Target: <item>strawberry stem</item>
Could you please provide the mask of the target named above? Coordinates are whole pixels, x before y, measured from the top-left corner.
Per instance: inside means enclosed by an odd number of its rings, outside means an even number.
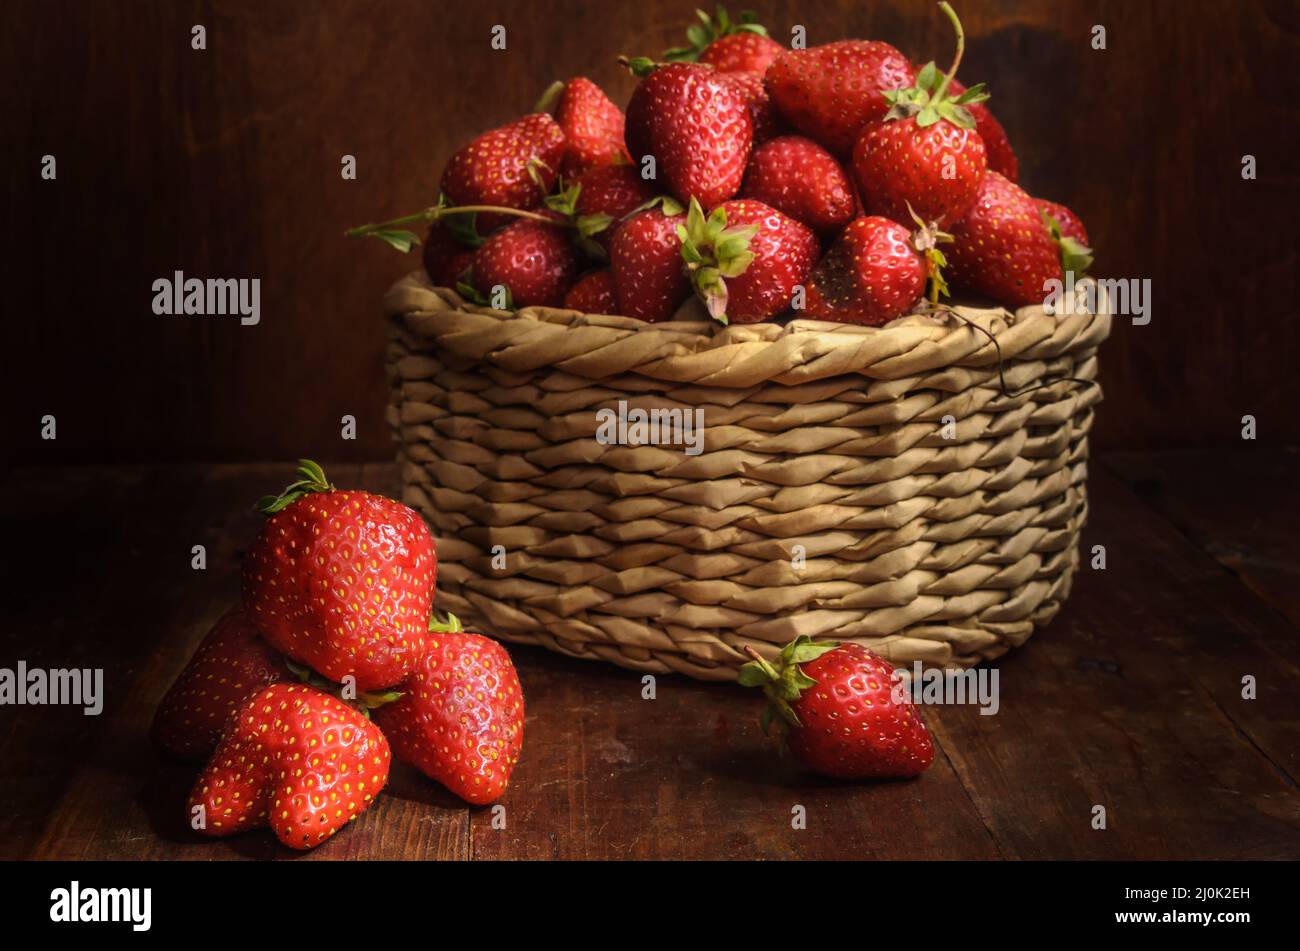
[[[279,512],[298,499],[310,493],[334,491],[334,487],[328,480],[319,464],[311,460],[300,459],[296,472],[298,479],[283,490],[279,495],[262,497],[256,504],[256,509],[263,514],[272,515]]]
[[[964,31],[957,15],[952,7],[946,0],[939,3],[940,8],[952,23],[956,33],[957,45],[955,57],[948,71],[944,75],[932,97],[936,101],[941,99],[955,75],[964,53]]]
[[[367,236],[405,225],[437,221],[444,217],[461,214],[478,213],[502,214],[531,220],[560,227],[572,227],[570,222],[560,221],[539,213],[500,206],[484,205],[467,205],[457,206],[435,205],[414,214],[352,228],[344,232],[345,236],[354,238]]]

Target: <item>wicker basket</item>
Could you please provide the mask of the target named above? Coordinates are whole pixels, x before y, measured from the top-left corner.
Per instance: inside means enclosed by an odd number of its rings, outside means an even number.
[[[747,644],[768,655],[800,633],[859,641],[898,664],[968,666],[1020,644],[1055,615],[1070,589],[1086,512],[1087,437],[1099,393],[1095,352],[1110,330],[1110,316],[957,308],[963,318],[912,315],[879,329],[809,321],[719,328],[705,320],[659,323],[537,307],[510,314],[468,304],[416,273],[395,284],[384,301],[392,322],[388,361],[405,501],[426,515],[439,541],[438,605],[495,636],[651,672],[676,671],[709,680],[733,680]],[[630,408],[703,408],[705,451],[691,456],[680,446],[614,446],[595,439],[598,410],[622,401]]]

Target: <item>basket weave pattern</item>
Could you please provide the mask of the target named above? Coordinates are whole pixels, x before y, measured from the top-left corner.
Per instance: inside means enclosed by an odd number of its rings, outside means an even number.
[[[913,315],[879,329],[810,321],[717,328],[705,321],[659,323],[540,307],[507,314],[472,305],[416,273],[388,292],[390,418],[398,443],[405,499],[433,525],[439,556],[438,606],[495,636],[651,672],[677,671],[702,679],[733,680],[747,644],[769,656],[797,633],[859,641],[897,664],[968,666],[1019,645],[1055,615],[1069,591],[1086,513],[1087,436],[1101,389],[1066,379],[1094,380],[1097,348],[1110,331],[1110,316],[957,308],[998,340],[1007,390],[999,382],[997,350],[986,335],[953,318]],[[597,409],[703,407],[705,451],[692,457],[680,446],[605,445],[596,439]]]

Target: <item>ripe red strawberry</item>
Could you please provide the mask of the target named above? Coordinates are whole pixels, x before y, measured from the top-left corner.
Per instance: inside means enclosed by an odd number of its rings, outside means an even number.
[[[441,189],[454,205],[489,205],[526,210],[535,208],[555,184],[566,149],[565,134],[552,117],[544,113],[535,113],[483,134],[454,154],[448,163],[441,180]],[[481,233],[486,234],[509,221],[506,216],[488,213],[479,216],[478,225]]]
[[[1077,215],[1066,206],[1044,199],[1034,199],[1034,203],[1042,213],[1055,220],[1058,224],[1062,235],[1073,239],[1084,245],[1089,245],[1089,238],[1085,227]]]
[[[807,289],[806,317],[878,326],[909,312],[923,296],[927,277],[926,254],[917,248],[915,237],[899,223],[881,217],[871,216],[854,220],[813,270]]]
[[[975,127],[986,148],[988,168],[1001,174],[1013,182],[1017,182],[1019,175],[1019,163],[1004,128],[986,104],[982,102],[970,102],[965,105],[975,122]],[[953,95],[959,97],[968,90],[955,77],[950,80],[949,89]]]
[[[699,56],[698,62],[712,66],[720,72],[764,74],[775,58],[784,51],[784,47],[763,33],[741,32],[720,37],[709,44]]]
[[[752,153],[740,195],[760,201],[820,232],[838,231],[855,218],[857,202],[849,176],[833,156],[810,139],[798,136],[782,136],[758,146]]]
[[[884,92],[910,86],[915,78],[910,62],[903,54],[889,44],[875,41],[847,40],[801,50],[783,50],[766,72],[767,87],[778,113],[796,129],[838,155],[845,156],[851,151],[863,126],[869,121],[881,118],[889,107],[883,96]]]
[[[974,206],[961,221],[952,227],[954,242],[948,253],[948,277],[953,285],[981,293],[1008,307],[1016,307],[1042,302],[1047,294],[1043,284],[1050,279],[1063,280],[1061,250],[1044,221],[1034,200],[1016,185],[994,171],[986,175]]]
[[[964,53],[964,32],[950,4],[939,4],[952,23],[958,40],[955,58],[947,74],[940,74],[933,63],[928,63],[917,73],[916,85],[887,93],[889,112],[865,125],[855,146],[852,162],[865,210],[905,223],[917,218],[943,226],[960,219],[973,204],[987,168],[987,152],[967,106],[989,98],[980,85],[955,95],[950,87]]]
[[[243,566],[243,602],[248,615],[272,646],[331,680],[354,676],[358,690],[373,690],[399,683],[413,668],[423,649],[435,585],[436,555],[429,529],[416,511],[394,500],[365,492],[335,490],[316,463],[302,459],[297,480],[279,496],[260,499],[258,508],[270,516],[246,555]]]
[[[388,779],[391,753],[381,730],[356,709],[319,689],[303,684],[274,684],[249,697],[238,710],[230,728],[191,790],[188,807],[191,824],[206,836],[225,836],[268,824],[283,845],[305,850],[320,844],[367,809]]]
[[[564,134],[567,146],[562,165],[562,172],[566,179],[577,175],[590,168],[630,161],[624,142],[624,114],[595,83],[584,77],[576,77],[565,84],[556,107],[556,120]]]
[[[796,287],[804,283],[821,249],[813,230],[760,201],[740,199],[719,204],[706,219],[698,202],[693,201],[685,224],[678,229],[683,255],[695,289],[713,316],[724,324],[733,321],[745,324],[769,319],[789,307]]]
[[[473,262],[473,285],[484,294],[491,294],[493,286],[503,285],[509,289],[509,296],[512,307],[544,306],[559,307],[580,269],[579,257],[573,245],[573,236],[567,227],[523,218],[493,234],[476,253]]]
[[[423,262],[426,272],[434,286],[454,288],[472,264],[474,250],[462,246],[443,222],[436,221],[431,224],[423,246]]]
[[[811,771],[837,779],[913,778],[928,769],[933,759],[933,743],[923,720],[906,691],[895,688],[895,672],[887,661],[860,645],[813,641],[801,635],[782,650],[774,666],[749,649],[755,659],[740,670],[741,685],[762,687],[771,704],[764,712],[764,729],[775,715],[788,726],[787,741],[792,754]]]
[[[693,197],[710,207],[734,196],[740,186],[753,138],[753,127],[747,102],[736,86],[710,67],[691,63],[674,63],[656,68],[635,62],[633,68],[640,73],[652,69],[635,90],[628,107],[626,134],[628,149],[637,164],[648,154],[656,158],[658,180],[683,203]]]
[[[150,733],[155,743],[168,754],[184,759],[205,760],[216,747],[233,713],[247,697],[268,685],[293,678],[284,658],[265,641],[242,610],[233,609],[217,621],[164,697],[155,714]]]
[[[563,307],[591,314],[617,314],[618,308],[613,277],[611,270],[605,269],[592,272],[580,279],[566,294]]]
[[[662,207],[653,207],[632,216],[617,227],[610,241],[610,263],[618,304],[618,313],[652,322],[669,319],[691,294],[691,286],[683,270],[677,226],[686,220],[681,207],[671,200],[665,200]]]
[[[757,144],[773,138],[781,129],[781,120],[772,104],[761,72],[734,72],[724,74],[724,78],[742,94],[748,107],[753,128],[753,143]]]
[[[651,183],[643,179],[637,166],[621,164],[593,168],[576,178],[576,183],[580,188],[576,203],[576,214],[581,215],[607,215],[614,221],[620,220],[656,196],[657,191]]]
[[[524,699],[517,672],[506,650],[497,642],[481,635],[464,631],[453,614],[446,625],[430,624],[430,647],[409,679],[402,686],[402,697],[375,710],[373,717],[388,739],[397,758],[411,764],[467,802],[482,806],[502,796],[521,751],[524,726]]]
[[[738,21],[732,21],[726,10],[720,7],[712,18],[702,10],[695,11],[699,23],[688,27],[687,34],[690,45],[665,51],[662,58],[670,62],[699,62],[712,66],[720,72],[764,72],[773,60],[782,50],[781,45],[768,38],[766,28],[756,22],[755,15],[748,11],[741,13]]]

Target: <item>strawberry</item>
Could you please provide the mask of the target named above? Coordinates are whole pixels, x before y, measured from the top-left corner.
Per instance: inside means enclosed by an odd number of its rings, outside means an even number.
[[[484,294],[490,294],[495,285],[506,286],[511,307],[545,306],[559,307],[581,268],[569,228],[524,218],[491,235],[475,255],[472,270],[474,286]]]
[[[612,271],[605,269],[592,272],[579,279],[566,295],[562,305],[566,308],[592,314],[617,314],[618,308]]]
[[[434,286],[453,288],[461,280],[472,264],[474,251],[462,245],[445,222],[436,221],[431,224],[424,243],[423,262],[426,272]]]
[[[153,741],[166,752],[182,759],[205,760],[216,747],[233,713],[246,698],[265,686],[293,678],[284,658],[266,643],[243,611],[234,608],[217,621],[164,697],[155,714],[151,730]]]
[[[1034,203],[1042,214],[1056,221],[1063,236],[1072,238],[1083,245],[1089,245],[1089,239],[1085,226],[1076,214],[1066,206],[1044,199],[1034,199]]]
[[[807,289],[806,315],[812,318],[879,326],[910,311],[923,296],[928,270],[926,253],[917,247],[918,242],[931,247],[931,242],[920,242],[901,225],[884,217],[870,216],[854,220],[813,270]],[[943,259],[940,255],[935,262],[935,275]]]
[[[694,197],[709,207],[731,198],[739,189],[753,139],[753,126],[746,99],[734,85],[710,67],[689,63],[673,63],[658,67],[641,59],[629,63],[635,72],[646,75],[633,94],[628,107],[626,135],[629,151],[638,164],[646,154],[655,156],[659,177],[669,192],[684,202]]]
[[[246,555],[243,566],[243,603],[248,615],[272,646],[335,682],[352,675],[359,690],[374,690],[400,682],[413,668],[423,648],[435,585],[436,553],[428,527],[414,510],[396,501],[366,492],[335,490],[315,462],[301,460],[297,480],[279,496],[262,498],[257,507],[269,517]]]
[[[948,254],[949,277],[953,285],[981,293],[1008,307],[1016,307],[1043,302],[1047,292],[1043,284],[1050,279],[1063,280],[1062,252],[1033,199],[1017,186],[996,172],[988,172],[974,206],[952,229],[954,242]]]
[[[524,699],[517,671],[501,644],[479,634],[464,632],[453,614],[446,624],[430,623],[429,649],[403,686],[400,698],[376,709],[373,717],[387,737],[397,758],[414,766],[470,804],[488,804],[502,795],[521,752],[524,726]]]
[[[768,37],[766,28],[756,22],[755,14],[748,11],[742,12],[738,21],[733,22],[725,9],[719,7],[714,18],[701,10],[695,11],[700,23],[691,25],[687,30],[689,46],[664,51],[663,58],[670,62],[699,62],[712,66],[720,72],[754,72],[762,74],[783,48]]]
[[[618,304],[618,313],[652,322],[667,320],[690,295],[691,286],[683,271],[679,239],[675,228],[686,220],[681,206],[671,199],[662,199],[659,205],[636,213],[617,227],[610,241],[610,263]]]
[[[630,165],[613,165],[593,168],[578,177],[574,182],[579,188],[575,209],[579,216],[608,216],[612,223],[599,236],[607,241],[613,223],[623,218],[655,197],[657,193],[653,185],[642,178],[638,167]]]
[[[268,686],[246,700],[190,793],[188,808],[192,823],[201,815],[199,831],[208,836],[225,836],[268,824],[283,845],[305,850],[320,844],[367,809],[388,779],[391,755],[388,743],[379,728],[353,707],[311,685],[282,683]]]
[[[964,51],[964,32],[950,5],[941,2],[940,7],[951,20],[957,33],[957,53],[948,73],[941,76],[932,62],[920,69],[914,86],[886,93],[885,98],[891,107],[883,117],[870,121],[864,127],[853,151],[853,169],[867,212],[907,223],[914,216],[942,225],[958,220],[973,204],[987,167],[987,153],[966,105],[988,98],[981,85],[972,88],[955,97],[948,91]]]
[[[782,136],[757,146],[752,153],[740,194],[741,198],[752,198],[768,205],[820,232],[838,231],[855,217],[857,204],[851,181],[841,165],[831,154],[811,140],[800,136]]]
[[[863,126],[869,121],[881,118],[888,109],[883,93],[912,85],[915,78],[910,61],[890,44],[874,41],[847,40],[801,50],[783,50],[767,70],[766,81],[771,99],[779,114],[795,128],[839,156],[845,156],[851,151]]]
[[[561,169],[566,179],[576,176],[591,168],[631,161],[624,143],[624,114],[593,81],[584,77],[577,77],[561,85],[555,110],[556,120],[565,137],[567,146]],[[548,91],[538,109],[543,112],[552,92]]]
[[[760,201],[740,199],[719,204],[706,219],[699,202],[692,200],[686,223],[677,227],[683,257],[695,288],[711,315],[725,324],[730,320],[742,323],[764,321],[789,308],[795,287],[804,283],[821,249],[814,233],[804,225]]]
[[[535,208],[555,184],[566,149],[565,134],[552,117],[544,113],[535,113],[483,134],[454,154],[444,170],[441,182],[443,192],[454,205],[490,205],[525,210]],[[506,216],[489,213],[479,216],[478,226],[484,235],[509,221]]]
[[[858,644],[814,641],[803,634],[782,649],[774,666],[750,648],[746,651],[755,659],[741,668],[739,680],[744,686],[761,686],[771,705],[764,710],[764,730],[775,716],[788,727],[787,740],[791,753],[810,770],[828,777],[851,780],[914,777],[925,771],[933,761],[934,746],[921,715],[903,689],[895,690],[895,672],[886,660]]]
[[[781,131],[781,122],[770,100],[764,81],[762,72],[733,72],[723,74],[723,78],[735,88],[743,97],[748,108],[753,128],[753,143],[757,144],[769,140]]]
[[[1004,128],[986,104],[982,102],[970,102],[965,106],[975,121],[975,128],[986,148],[988,168],[1001,174],[1013,182],[1017,182],[1019,175],[1019,164]],[[966,92],[966,88],[954,76],[949,83],[949,91],[958,98]]]
[[[726,73],[752,73],[763,74],[775,59],[784,51],[784,47],[764,34],[749,32],[743,32],[717,38],[700,55],[698,61]]]

